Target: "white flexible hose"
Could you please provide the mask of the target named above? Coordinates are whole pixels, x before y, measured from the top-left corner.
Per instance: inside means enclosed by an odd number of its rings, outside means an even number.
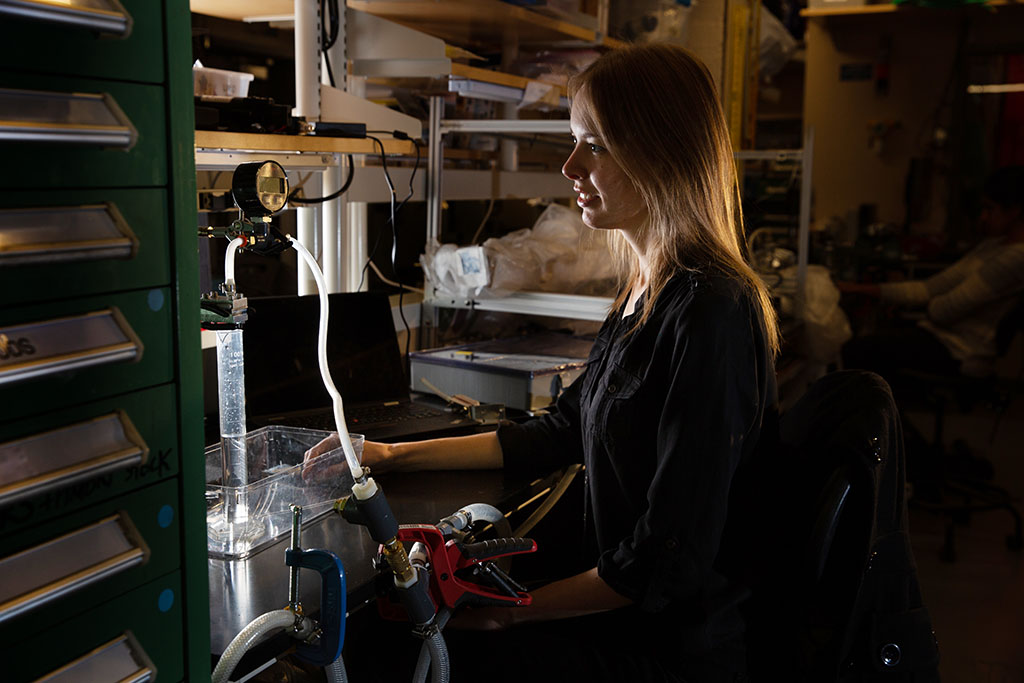
[[[234,288],[235,272],[235,255],[238,248],[244,244],[244,241],[240,236],[231,240],[227,246],[225,257],[225,285],[229,288]]]
[[[318,358],[321,375],[325,386],[332,399],[336,427],[347,463],[354,480],[358,481],[363,478],[363,472],[350,438],[345,419],[341,397],[331,377],[326,356],[329,308],[326,283],[317,262],[305,247],[293,237],[288,236],[289,242],[306,263],[313,275],[318,289],[320,304],[320,316],[318,338]]]
[[[483,520],[494,524],[504,518],[504,515],[494,506],[484,503],[474,503],[463,507],[458,511],[469,515],[471,523],[479,520]]]
[[[329,683],[348,683],[347,673],[341,655],[337,659],[325,668],[327,679]]]
[[[292,627],[295,623],[295,613],[287,610],[277,610],[263,614],[251,622],[232,640],[219,659],[212,675],[212,683],[226,683],[243,655],[255,644],[268,634],[274,631]]]

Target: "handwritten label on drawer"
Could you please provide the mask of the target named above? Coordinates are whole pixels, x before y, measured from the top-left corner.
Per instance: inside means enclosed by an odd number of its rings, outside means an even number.
[[[0,507],[16,501],[144,462],[149,449],[124,412],[119,412],[0,444]]]

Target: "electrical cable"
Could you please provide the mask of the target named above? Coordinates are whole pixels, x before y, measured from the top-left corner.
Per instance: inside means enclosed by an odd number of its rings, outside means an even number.
[[[416,154],[414,166],[409,181],[409,189],[408,193],[401,201],[395,210],[396,215],[400,211],[414,194],[413,186],[415,177],[421,162],[421,152],[420,143],[416,140],[412,140],[415,147]],[[367,260],[362,269],[360,281],[356,291],[361,291],[366,276],[366,272],[379,245],[381,233],[379,231],[372,247],[367,256]],[[368,133],[380,133],[383,131],[368,131]],[[383,132],[388,133],[400,133],[400,131]]]
[[[299,205],[313,205],[322,203],[336,199],[348,190],[354,178],[354,161],[352,155],[347,155],[348,167],[348,171],[346,179],[341,188],[330,194],[323,197],[314,198],[296,197],[295,195],[301,190],[301,186],[297,187],[288,195],[287,202]]]
[[[321,30],[321,50],[324,58],[330,85],[335,88],[335,81],[328,51],[336,42],[340,33],[340,18],[337,0],[320,0]],[[329,30],[323,19],[329,17],[330,24]]]
[[[391,265],[399,290],[399,296],[398,309],[406,334],[405,352],[403,358],[403,369],[407,381],[409,376],[408,360],[411,332],[408,322],[404,315],[403,299],[405,289],[397,272],[397,225],[396,221],[397,205],[397,195],[387,167],[386,156],[383,142],[378,138],[371,135],[366,135],[380,147],[380,155],[383,169],[390,192],[390,218],[392,234]]]
[[[409,183],[409,193],[404,197],[395,210],[396,215],[400,211],[414,194],[413,186],[415,177],[421,162],[421,151],[420,144],[417,140],[411,139],[415,147],[416,155],[413,170],[410,176]],[[381,233],[379,231],[371,249],[368,254],[367,260],[362,269],[360,281],[356,291],[361,291],[366,274],[366,272],[379,245]],[[376,133],[386,133],[388,134],[401,133],[401,131],[367,131],[371,134]]]
[[[383,283],[393,287],[399,287],[398,283],[388,279],[380,270],[376,264],[370,261],[369,266]],[[410,286],[404,286],[408,290],[422,294],[424,293],[424,289]]]
[[[495,197],[492,195],[490,199],[489,204],[484,216],[470,241],[471,246],[476,244],[484,228],[492,213],[495,203]]]

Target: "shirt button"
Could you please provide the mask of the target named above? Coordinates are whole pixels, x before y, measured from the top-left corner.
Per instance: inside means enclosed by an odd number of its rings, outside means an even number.
[[[614,394],[617,390],[617,385],[613,384],[615,383],[610,383],[607,388],[608,393]]]
[[[670,538],[665,541],[664,546],[667,550],[674,550],[678,545],[677,539]]]

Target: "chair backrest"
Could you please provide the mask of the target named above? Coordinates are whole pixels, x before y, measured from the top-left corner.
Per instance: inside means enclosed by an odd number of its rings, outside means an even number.
[[[871,555],[890,544],[880,545],[881,539],[905,538],[906,510],[903,488],[903,448],[899,418],[887,383],[875,373],[851,370],[830,373],[813,384],[806,393],[780,420],[780,468],[784,468],[772,496],[776,501],[778,570],[764,577],[751,600],[749,650],[753,679],[759,674],[770,680],[836,682],[850,660],[868,661],[870,623],[876,612],[877,584],[868,580]],[[894,611],[921,606],[912,561],[903,556],[900,551],[884,552],[898,572],[910,571],[906,599]]]
[[[855,558],[866,557],[872,518],[864,476],[857,477],[849,462],[844,425],[855,417],[847,405],[850,385],[881,381],[875,374],[858,371],[843,371],[820,378],[780,419],[779,462],[784,471],[770,484],[776,489],[771,492],[774,525],[779,531],[773,543],[779,561],[772,563],[778,570],[765,575],[752,600],[749,646],[750,671],[766,676],[783,674],[788,681],[834,681],[833,662],[837,661],[856,592],[861,567]]]

